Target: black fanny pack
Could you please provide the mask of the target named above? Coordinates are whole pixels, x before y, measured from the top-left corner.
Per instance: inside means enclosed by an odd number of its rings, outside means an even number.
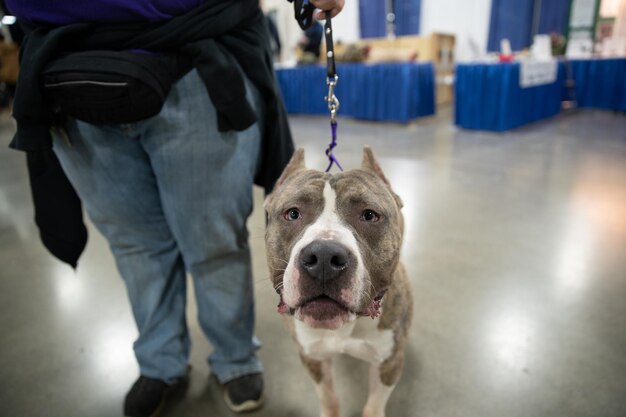
[[[155,54],[112,51],[87,51],[67,54],[52,61],[46,66],[41,75],[42,90],[44,97],[55,113],[74,118],[93,124],[131,123],[151,117],[159,113],[173,83],[192,68],[189,60],[177,54]]]

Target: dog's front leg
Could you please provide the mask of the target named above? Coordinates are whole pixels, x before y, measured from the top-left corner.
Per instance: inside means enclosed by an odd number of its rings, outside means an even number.
[[[301,359],[315,383],[315,387],[320,401],[321,417],[339,417],[339,402],[335,391],[332,373],[332,359],[328,358],[320,361],[312,359],[301,353]]]
[[[362,417],[385,417],[385,410],[387,402],[394,388],[399,376],[400,369],[397,368],[391,369],[384,364],[380,366],[376,364],[370,365],[369,380],[369,393]]]

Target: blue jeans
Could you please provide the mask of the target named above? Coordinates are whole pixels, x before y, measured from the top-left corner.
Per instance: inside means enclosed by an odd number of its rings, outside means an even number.
[[[195,290],[199,324],[214,348],[208,360],[212,371],[222,384],[242,375],[261,372],[262,367],[254,352],[260,347],[254,335],[253,287],[246,221],[252,210],[252,184],[259,156],[261,121],[242,132],[218,132],[214,107],[198,74],[194,69],[174,85],[160,114],[137,123],[97,126],[69,119],[65,127],[69,141],[58,134],[54,135],[54,149],[66,174],[78,193],[92,221],[109,242],[120,273],[125,282],[139,334],[134,349],[142,375],[173,382],[186,373],[190,342],[185,314],[186,296],[186,272],[190,273]],[[257,91],[247,82],[248,98],[262,119],[262,104]]]

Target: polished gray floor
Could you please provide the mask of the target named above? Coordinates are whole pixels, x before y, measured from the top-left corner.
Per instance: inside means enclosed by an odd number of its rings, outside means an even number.
[[[388,177],[405,202],[406,234],[403,257],[413,283],[416,310],[404,374],[388,405],[388,417],[626,417],[626,116],[605,112],[587,111],[564,115],[504,134],[459,131],[450,124],[450,112],[443,110],[440,115],[405,126],[340,120],[338,156],[345,168],[357,168],[363,143],[372,145]],[[104,239],[92,228],[89,245],[76,272],[49,256],[39,242],[33,222],[23,154],[5,149],[15,126],[5,113],[0,119],[0,416],[120,416],[123,396],[138,374],[131,345],[136,333],[123,287]],[[317,417],[317,399],[276,310],[277,299],[268,281],[263,246],[262,192],[255,189],[256,208],[250,220],[256,287],[258,334],[264,345],[260,353],[266,367],[267,405],[260,411],[249,415],[261,417]],[[188,386],[176,392],[162,416],[231,416],[222,401],[222,393],[204,362],[210,348],[194,320],[194,304],[189,307],[194,345],[191,360],[192,370]],[[366,368],[355,360],[343,359],[336,370],[344,417],[358,417],[366,396]],[[325,168],[323,151],[329,135],[325,118],[293,117],[292,124],[297,144],[306,148],[309,167]]]

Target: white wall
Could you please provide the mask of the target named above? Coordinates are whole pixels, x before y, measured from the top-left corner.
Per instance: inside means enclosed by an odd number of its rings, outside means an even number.
[[[466,61],[474,59],[485,54],[487,50],[491,7],[491,0],[421,0],[420,34],[425,35],[435,32],[449,33],[456,35],[456,61]],[[359,1],[370,1],[368,0],[346,0],[346,5],[343,12],[333,21],[336,38],[346,41],[359,40]]]
[[[465,61],[473,59],[486,53],[489,29],[491,6],[491,0],[422,0],[421,5],[420,28],[420,34],[425,35],[435,32],[451,33],[456,36],[456,61]],[[347,42],[358,40],[360,35],[359,24],[359,1],[370,1],[368,0],[346,0],[345,8],[333,22],[333,26],[335,33],[335,38]]]
[[[619,37],[626,38],[626,1],[622,0],[616,13],[616,19],[613,34],[614,37]]]
[[[340,14],[333,19],[332,24],[333,22],[334,40],[335,42],[340,41],[344,43],[354,42],[360,39],[359,14],[359,0],[346,0],[344,8]]]
[[[420,34],[425,35],[435,32],[449,33],[456,35],[456,62],[471,60],[486,53],[491,6],[491,0],[422,0],[421,9]],[[278,28],[283,46],[282,59],[287,61],[295,59],[293,51],[302,33],[294,18],[293,11],[293,4],[283,0],[263,0],[263,7],[266,11],[273,9],[277,11]],[[350,42],[358,40],[360,36],[359,21],[359,1],[371,1],[369,0],[346,0],[344,9],[333,21],[334,37],[335,41]]]
[[[489,30],[491,4],[491,0],[422,0],[420,28],[420,34],[425,35],[435,32],[449,33],[456,35],[456,62],[468,61],[486,53]]]
[[[626,0],[602,0],[600,6],[599,12],[601,16],[610,17],[620,17],[620,12],[623,13],[624,7],[626,3]]]

